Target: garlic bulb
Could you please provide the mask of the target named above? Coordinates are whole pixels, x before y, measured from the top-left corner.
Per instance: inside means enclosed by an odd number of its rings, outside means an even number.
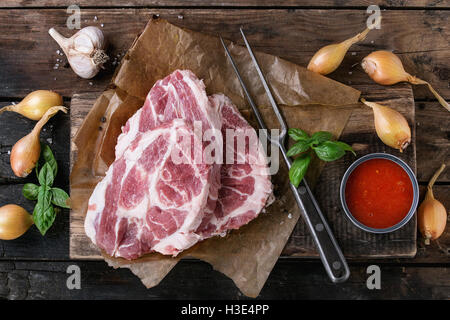
[[[99,28],[93,26],[89,26],[80,30],[71,37],[69,38],[65,38],[53,28],[49,29],[49,33],[62,49],[67,57],[69,63],[74,72],[79,76],[86,79],[89,79],[95,76],[103,65],[109,58],[104,51],[106,43],[103,33]]]

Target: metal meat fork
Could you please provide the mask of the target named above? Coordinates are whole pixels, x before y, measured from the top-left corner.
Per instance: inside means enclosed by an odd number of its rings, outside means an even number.
[[[347,280],[350,274],[349,268],[343,255],[308,185],[304,178],[297,189],[291,182],[290,185],[297,203],[301,210],[304,219],[312,235],[324,266],[332,282],[337,283],[343,282]],[[235,72],[241,84],[246,96],[257,119],[260,128],[265,130],[267,138],[270,142],[278,146],[289,170],[292,164],[290,158],[286,155],[285,140],[288,129],[279,108],[272,95],[269,87],[241,27],[240,31],[269,99],[281,127],[281,132],[277,140],[267,133],[267,128],[259,111],[249,93],[245,85],[237,67],[226,45],[221,37],[219,37]]]

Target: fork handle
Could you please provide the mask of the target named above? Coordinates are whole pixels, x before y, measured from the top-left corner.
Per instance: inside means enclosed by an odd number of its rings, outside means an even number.
[[[349,278],[350,272],[347,263],[326,221],[306,181],[303,179],[297,189],[291,182],[291,188],[294,194],[296,200],[302,212],[303,217],[312,235],[317,248],[318,248],[321,259],[328,275],[333,283],[340,283],[345,281]]]

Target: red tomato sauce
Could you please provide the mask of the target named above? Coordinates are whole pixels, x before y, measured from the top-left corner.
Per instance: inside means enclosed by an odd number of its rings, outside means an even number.
[[[413,187],[410,178],[403,168],[394,162],[386,159],[371,159],[362,163],[355,168],[350,175],[346,183],[345,196],[347,206],[354,218],[363,224],[371,228],[382,229],[393,226],[400,222],[407,214],[411,207],[413,199]]]

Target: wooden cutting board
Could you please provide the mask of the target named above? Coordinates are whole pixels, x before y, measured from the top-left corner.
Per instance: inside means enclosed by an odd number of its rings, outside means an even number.
[[[340,160],[327,164],[322,172],[314,192],[321,208],[327,218],[331,228],[344,253],[347,258],[382,258],[413,257],[416,252],[416,216],[409,223],[399,230],[389,234],[373,234],[365,232],[355,227],[346,217],[341,208],[339,198],[339,187],[341,178],[345,171],[355,158],[349,154]],[[365,154],[375,152],[388,152],[401,158],[416,172],[415,119],[415,111],[413,95],[410,85],[402,84],[390,87],[382,87],[374,84],[370,86],[355,86],[367,100],[393,107],[406,117],[412,129],[412,144],[402,153],[384,145],[377,136],[374,127],[372,109],[363,106],[354,110],[342,134],[339,139],[352,145],[359,157]],[[70,220],[70,257],[74,259],[101,259],[99,253],[84,233],[84,216],[77,215],[72,212]],[[282,256],[295,256],[309,258],[318,256],[312,239],[301,217],[284,249]],[[71,141],[95,100],[101,93],[95,93],[75,94],[72,98],[70,111],[71,123]],[[76,158],[76,148],[71,142],[71,166]]]

